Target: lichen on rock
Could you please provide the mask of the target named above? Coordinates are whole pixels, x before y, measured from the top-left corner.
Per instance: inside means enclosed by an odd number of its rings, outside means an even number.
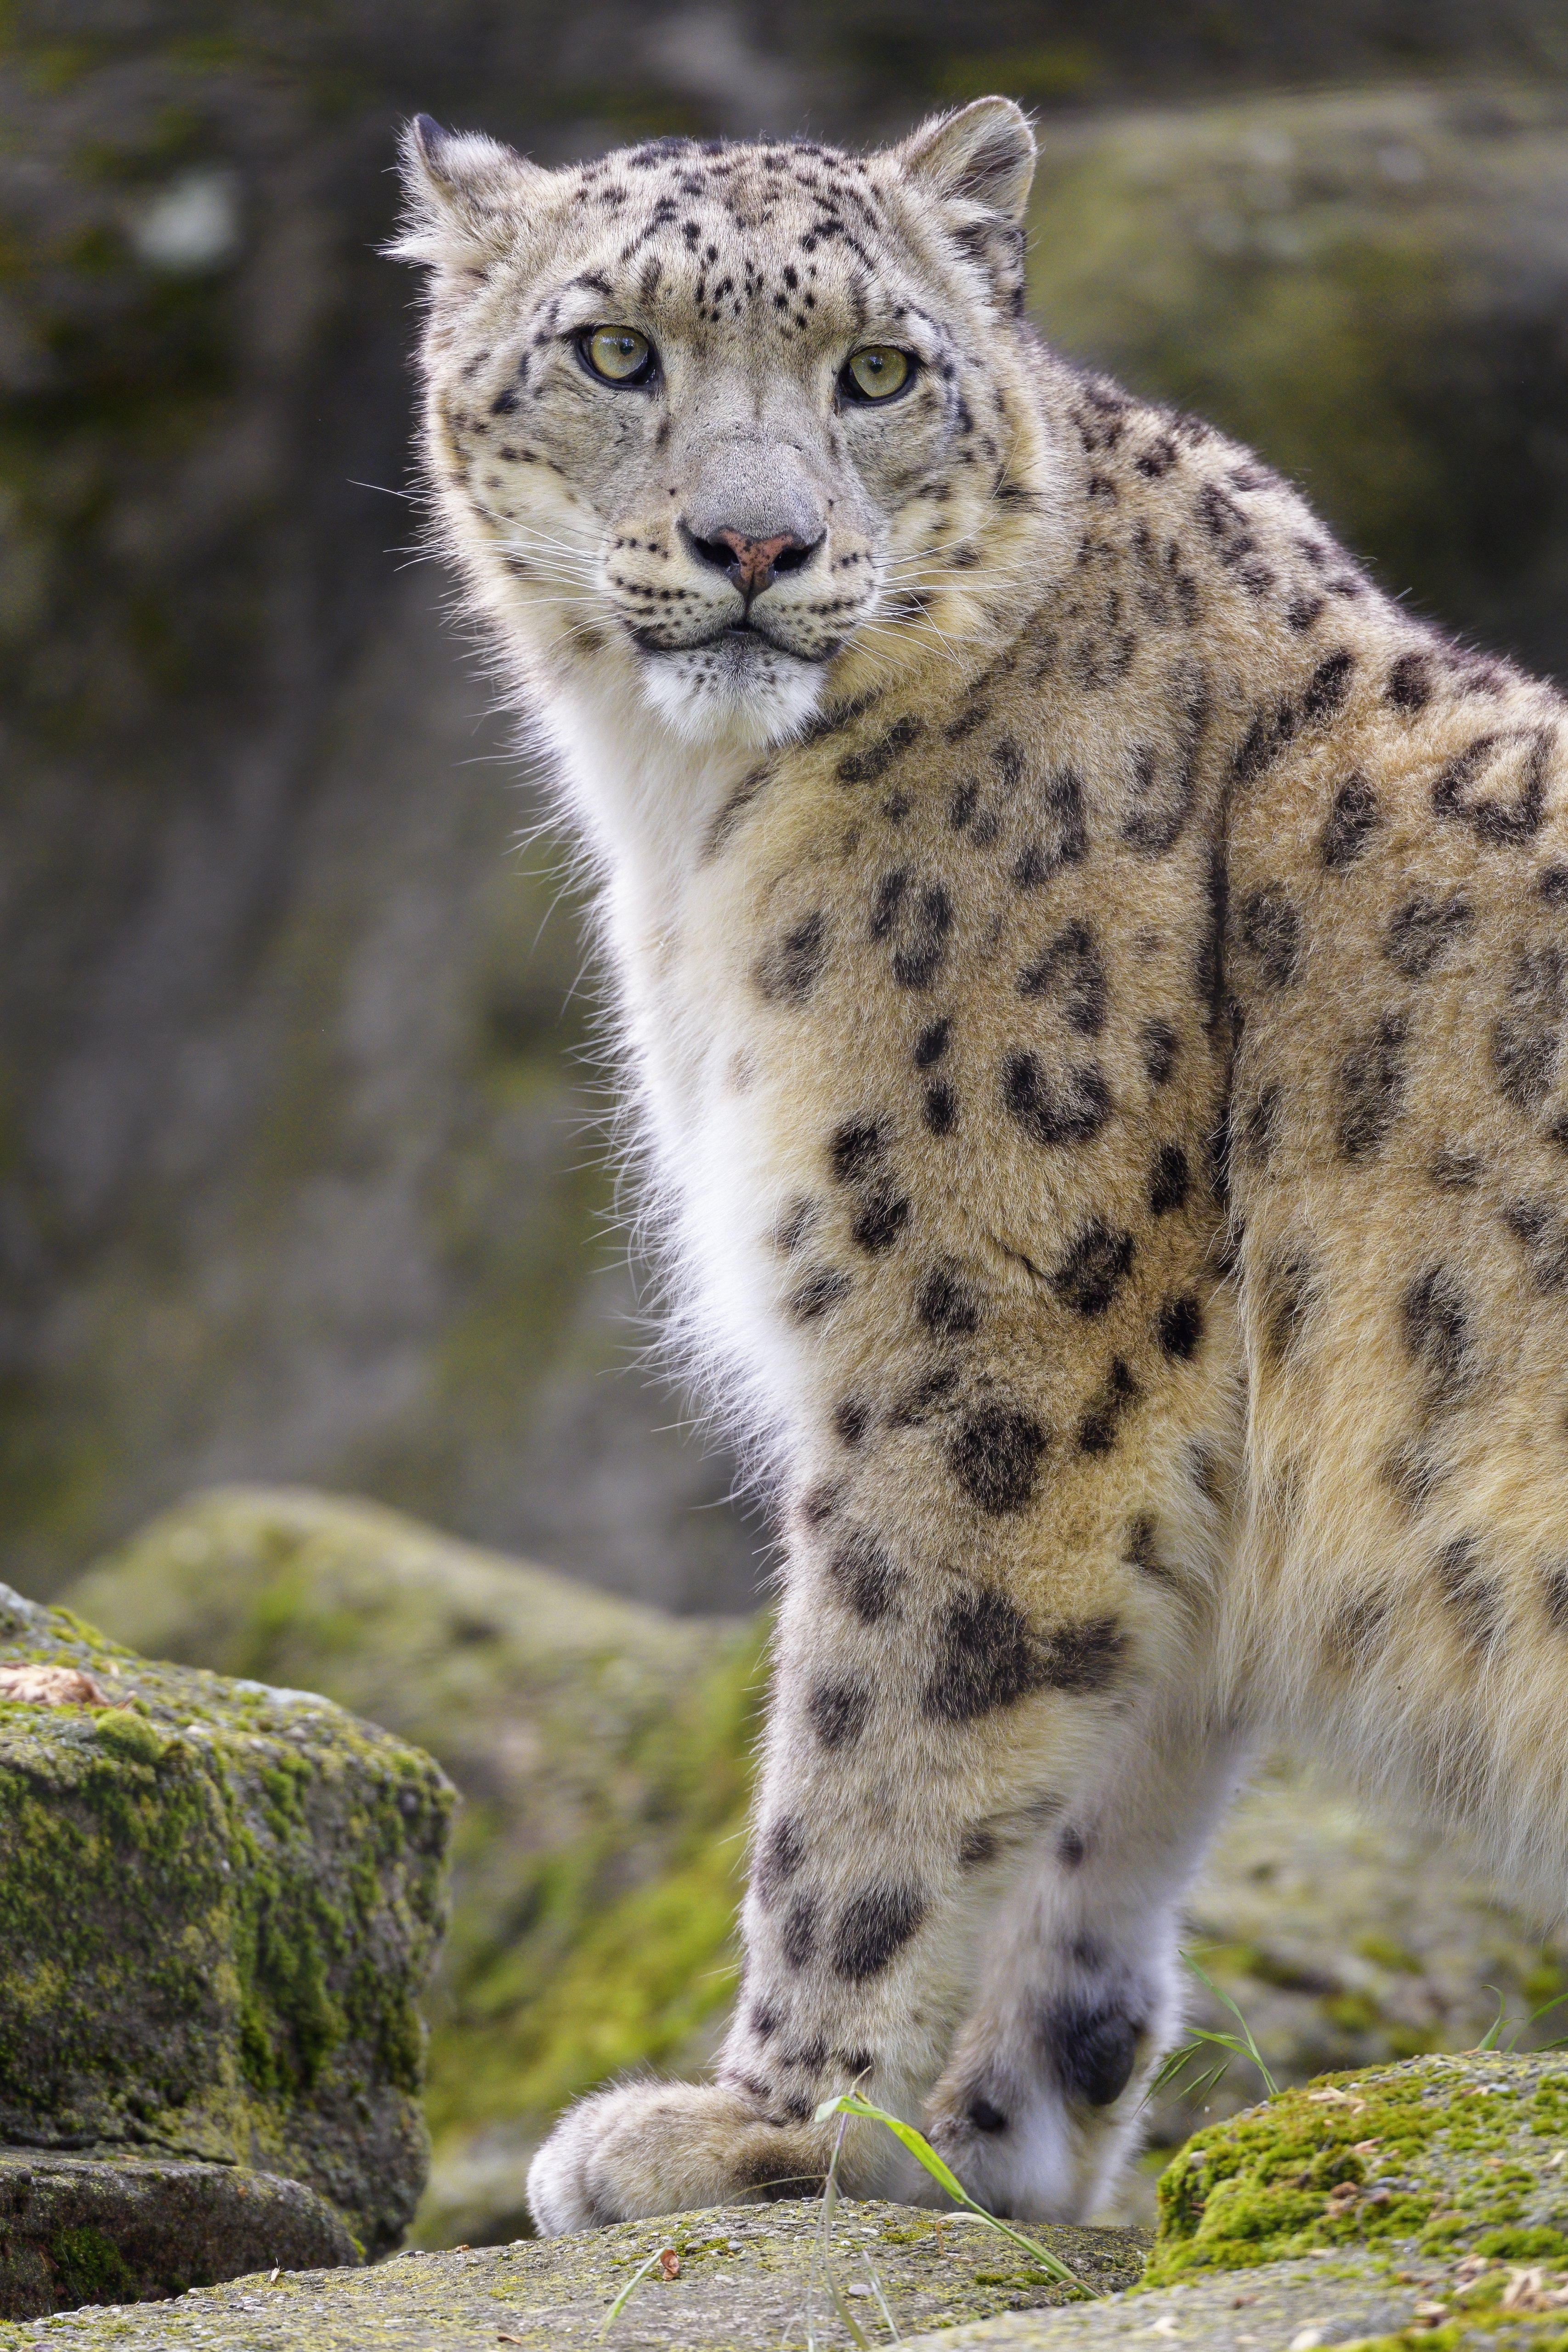
[[[430,1759],[314,1695],[153,1662],[100,1636],[69,1612],[43,1609],[0,1587],[0,1662],[69,1669],[112,1700],[60,1706],[0,1694],[0,2144],[53,2149],[128,2147],[248,2167],[300,2179],[327,2199],[369,2252],[396,2243],[424,2181],[427,2150],[419,2108],[424,2033],[415,2007],[445,1921],[445,1855],[454,1791]]]

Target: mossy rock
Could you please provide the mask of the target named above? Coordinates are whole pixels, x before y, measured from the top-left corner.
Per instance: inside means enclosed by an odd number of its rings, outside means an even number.
[[[0,1587],[0,1664],[49,1668],[58,1705],[0,1675],[0,2142],[51,2149],[123,2147],[257,2168],[301,2179],[328,2200],[368,2252],[396,2244],[424,2184],[427,2149],[419,2106],[424,2037],[415,2005],[445,1923],[445,1858],[454,1791],[432,1759],[314,1695],[152,1662],[101,1636],[68,1612],[44,1609]]]
[[[404,2255],[374,2270],[247,2279],[154,2308],[78,2313],[50,2325],[50,2346],[136,2347],[285,2347],[293,2352],[461,2352],[506,2342],[539,2352],[586,2352],[595,2345],[679,2347],[679,2352],[770,2352],[803,2343],[808,2310],[817,2344],[837,2352],[853,2340],[835,2314],[830,2277],[870,2337],[885,2341],[878,2290],[904,2334],[1022,2308],[1055,2308],[1076,2296],[989,2231],[881,2201],[839,2204],[825,2254],[819,2202],[789,2201],[710,2210],[500,2249]],[[1139,2231],[1046,2227],[1037,2236],[1100,2294],[1129,2285],[1138,2277],[1147,2241]],[[0,2352],[31,2347],[31,2334],[0,2326]],[[667,2247],[676,2257],[671,2277],[658,2264],[634,2286],[639,2270]],[[605,2329],[611,2305],[630,2286],[623,2314]]]
[[[416,2233],[436,2243],[510,2240],[530,2228],[522,2192],[528,2158],[557,2107],[573,2095],[637,2063],[689,2063],[717,2032],[737,1980],[733,1923],[744,1869],[751,1755],[762,1693],[766,1628],[761,1621],[678,1619],[449,1538],[383,1507],[296,1491],[229,1488],[200,1496],[160,1518],[72,1588],[71,1604],[142,1648],[273,1683],[309,1682],[436,1755],[465,1798],[454,1843],[454,1922],[431,1989],[427,2108],[437,2155],[431,2195]]]
[[[341,2215],[305,2183],[241,2167],[130,2155],[123,2148],[58,2155],[34,2149],[0,2149],[0,2318],[17,2320],[93,2304],[158,2300],[275,2263],[291,2269],[356,2264],[360,2250]]]

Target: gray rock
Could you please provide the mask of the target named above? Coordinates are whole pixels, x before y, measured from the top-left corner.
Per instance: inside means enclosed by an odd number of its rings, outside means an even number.
[[[302,2180],[330,2203],[368,2252],[395,2244],[424,2185],[427,2147],[419,2108],[424,2033],[415,2008],[445,1919],[445,1852],[454,1791],[429,1758],[310,1693],[154,1663],[97,1635],[76,1616],[30,1604],[0,1587],[0,2144],[57,2151],[123,2148],[255,2168]]]
[[[49,2346],[167,2348],[286,2347],[288,2352],[439,2352],[509,2343],[544,2352],[663,2347],[680,2352],[771,2352],[805,2344],[807,2320],[825,2352],[853,2341],[835,2314],[828,2273],[871,2340],[887,2341],[876,2295],[879,2287],[901,2330],[942,2326],[1020,2307],[1047,2308],[1071,2295],[992,2232],[896,2204],[844,2202],[837,2210],[829,2251],[822,2252],[819,2203],[784,2202],[699,2211],[563,2239],[435,2255],[405,2254],[375,2270],[241,2281],[156,2307],[81,2312],[51,2324]],[[1048,2228],[1037,2235],[1103,2294],[1136,2277],[1146,2242],[1138,2232]],[[608,2310],[650,2255],[673,2250],[679,2271],[668,2279],[657,2264],[605,2332]],[[16,2352],[32,2340],[25,2331],[0,2326],[0,2352]]]
[[[302,2182],[242,2167],[127,2154],[123,2148],[68,2154],[0,2147],[0,2319],[21,2320],[95,2303],[155,2300],[276,2263],[289,2270],[357,2264],[361,2252],[341,2214]]]

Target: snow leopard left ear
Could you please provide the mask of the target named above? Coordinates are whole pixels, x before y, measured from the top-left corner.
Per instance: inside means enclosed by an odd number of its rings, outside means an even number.
[[[988,270],[1003,306],[1017,313],[1023,307],[1023,225],[1037,158],[1036,141],[1027,117],[1015,100],[993,95],[925,124],[892,152],[906,177],[942,205],[953,239]]]

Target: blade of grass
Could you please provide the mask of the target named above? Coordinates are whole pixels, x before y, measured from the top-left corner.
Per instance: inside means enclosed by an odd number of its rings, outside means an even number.
[[[1279,2085],[1257,2045],[1244,2013],[1235,2000],[1213,1982],[1189,1953],[1184,1956],[1187,1967],[1210,1993],[1235,2016],[1241,2030],[1242,2044],[1237,2048],[1230,2037],[1197,2031],[1201,2037],[1221,2045],[1236,2048],[1236,2054],[1246,2055],[1259,2072],[1270,2098],[1279,2095]]]
[[[658,2263],[663,2251],[662,2247],[654,2252],[639,2267],[623,2287],[611,2305],[599,2332],[599,2340],[603,2340],[613,2322],[620,2315],[638,2284]]]
[[[1476,2048],[1477,2053],[1489,2053],[1497,2048],[1501,2033],[1506,2014],[1506,2000],[1499,1988],[1487,1983],[1483,1989],[1492,1992],[1498,2002],[1498,2014]]]
[[[966,2192],[953,2173],[916,2127],[876,2106],[854,2092],[823,2103],[816,2111],[816,2120],[821,2122],[836,2115],[859,2116],[885,2126],[962,2208],[1024,2251],[1051,2276],[1094,2299],[1101,2299],[1101,2291],[1091,2287],[1054,2252],[990,2213]]]

